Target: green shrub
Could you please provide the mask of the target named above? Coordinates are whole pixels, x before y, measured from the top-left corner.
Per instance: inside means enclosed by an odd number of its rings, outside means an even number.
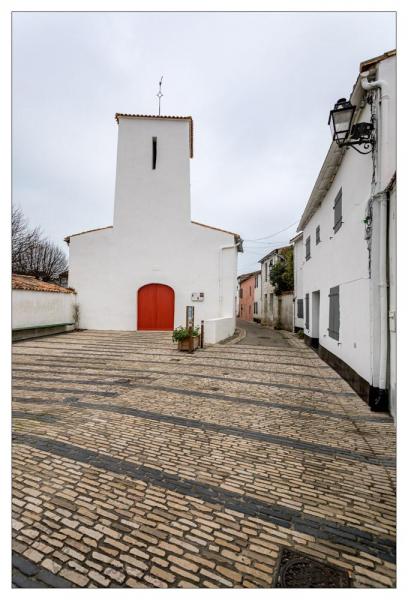
[[[188,329],[182,326],[178,326],[173,332],[172,336],[173,342],[180,341],[184,340],[189,338],[190,334]],[[199,331],[199,327],[198,326],[193,329],[192,330],[192,337],[196,337],[200,335]]]

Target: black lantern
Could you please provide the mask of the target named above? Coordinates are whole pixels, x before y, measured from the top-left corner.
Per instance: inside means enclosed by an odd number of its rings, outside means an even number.
[[[347,146],[351,146],[358,152],[362,154],[368,154],[374,146],[374,141],[373,134],[374,130],[373,123],[360,122],[351,126],[356,108],[350,101],[343,98],[339,99],[330,113],[328,122],[331,128],[332,138],[337,143],[339,147]],[[366,151],[359,150],[356,146],[362,145]]]
[[[328,122],[331,128],[333,141],[335,141],[340,145],[346,140],[349,134],[352,121],[356,107],[344,98],[340,98],[337,102],[334,107],[330,112],[329,118]]]

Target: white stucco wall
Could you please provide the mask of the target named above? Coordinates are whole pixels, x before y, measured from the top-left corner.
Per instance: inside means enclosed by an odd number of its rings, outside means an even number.
[[[294,309],[294,325],[295,327],[303,329],[304,325],[304,318],[299,318],[297,315],[297,299],[303,299],[303,303],[304,305],[303,282],[303,272],[304,252],[303,239],[302,237],[299,239],[294,241],[294,295],[295,302]],[[302,307],[305,309],[305,306]]]
[[[158,283],[170,286],[175,291],[175,326],[185,325],[185,305],[195,305],[195,324],[203,320],[222,318],[230,319],[226,337],[235,331],[235,307],[237,264],[237,251],[233,235],[192,223],[190,219],[189,140],[188,123],[183,121],[121,119],[119,125],[118,160],[115,198],[114,227],[70,237],[70,249],[69,285],[77,289],[81,307],[80,327],[92,329],[133,330],[137,329],[137,290],[146,284]],[[158,153],[156,171],[151,166],[151,141],[153,136],[157,137]],[[192,292],[204,292],[204,302],[191,302]]]
[[[279,327],[284,330],[293,331],[293,292],[283,292],[280,296],[274,295],[273,306],[273,310],[275,317],[274,325]]]
[[[211,319],[205,320],[204,325],[204,344],[214,344],[225,339],[231,335],[231,331],[234,332],[235,330],[235,318],[230,317],[228,318],[221,318]]]
[[[272,257],[270,257],[262,262],[261,263],[261,307],[262,305],[261,313],[262,323],[267,324],[272,324],[273,318],[273,301],[271,306],[270,298],[270,294],[274,294],[274,288],[269,279],[269,273],[270,267],[269,267]]]
[[[254,304],[257,303],[258,310],[256,313],[254,307],[253,317],[257,320],[261,320],[262,316],[262,272],[260,271],[254,275],[258,282],[254,289]]]
[[[371,383],[370,336],[370,302],[368,268],[368,255],[364,222],[366,206],[370,196],[372,163],[370,155],[362,156],[352,149],[348,149],[336,176],[321,205],[303,230],[303,257],[301,264],[303,272],[303,296],[309,295],[310,308],[309,329],[306,328],[306,319],[304,325],[305,334],[311,337],[318,337],[321,345],[340,358],[355,370],[358,374]],[[339,342],[328,335],[329,315],[329,297],[330,288],[340,285],[340,337]],[[338,231],[334,234],[334,199],[342,187],[342,205],[343,223]],[[320,313],[317,336],[312,330],[317,326],[313,315],[313,292],[320,291]],[[309,234],[311,241],[311,259],[305,261],[305,245]],[[320,243],[316,246],[315,235],[317,225],[320,226]],[[304,314],[306,318],[306,303],[304,300]]]
[[[390,363],[389,384],[389,389],[390,411],[395,420],[396,418],[397,378],[397,328],[398,324],[397,315],[397,204],[396,191],[394,188],[390,194],[389,205],[389,228],[388,232],[389,240],[389,346],[389,359]]]
[[[76,294],[72,294],[53,292],[44,292],[16,289],[12,291],[12,329],[35,327],[48,325],[69,324],[74,323],[73,314],[73,308],[77,298]]]
[[[321,345],[341,359],[372,385],[377,385],[375,367],[377,361],[379,328],[376,317],[379,299],[378,283],[374,276],[369,279],[369,258],[364,220],[367,203],[371,195],[372,165],[372,153],[364,156],[349,148],[346,152],[338,171],[320,206],[303,229],[303,255],[295,250],[295,273],[297,273],[296,296],[300,296],[301,285],[304,299],[309,292],[310,302],[310,327],[304,331],[309,337],[318,337]],[[381,167],[383,185],[387,184],[395,170],[395,96],[393,91],[395,84],[395,58],[381,62],[378,71],[378,77],[387,79],[390,85],[388,90],[392,99],[387,108],[390,113],[390,123],[389,140],[380,139]],[[340,291],[340,337],[339,342],[328,335],[329,313],[329,288],[339,285]],[[335,197],[342,187],[342,226],[335,234],[333,230],[334,221],[333,208]],[[380,241],[374,232],[372,240],[372,272],[376,270]],[[370,121],[370,107],[367,103],[359,117],[358,121]],[[313,305],[313,292],[320,292],[320,308],[318,317]],[[311,241],[311,260],[305,261],[305,244],[309,234]],[[378,203],[373,204],[373,222],[378,221]],[[320,226],[321,243],[316,245],[316,226]],[[306,305],[304,301],[304,313],[306,317]],[[383,157],[386,148],[387,158]]]

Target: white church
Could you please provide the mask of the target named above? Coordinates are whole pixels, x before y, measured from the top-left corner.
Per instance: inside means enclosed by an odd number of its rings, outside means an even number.
[[[64,238],[69,246],[69,286],[76,290],[80,312],[80,328],[103,330],[170,330],[185,323],[186,305],[195,306],[195,324],[204,319],[206,343],[215,343],[233,334],[235,329],[235,307],[237,264],[237,253],[242,251],[242,240],[238,234],[192,221],[190,211],[190,160],[193,156],[193,122],[191,117],[144,116],[117,113],[118,139],[114,218],[113,226],[77,233]]]

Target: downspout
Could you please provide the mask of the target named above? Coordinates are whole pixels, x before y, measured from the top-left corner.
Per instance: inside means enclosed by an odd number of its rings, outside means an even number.
[[[377,135],[375,151],[377,158],[377,177],[374,183],[374,193],[371,200],[379,202],[380,215],[379,220],[379,256],[378,284],[380,303],[380,326],[378,380],[378,393],[370,401],[370,408],[375,411],[382,411],[388,409],[387,389],[388,343],[388,324],[387,259],[387,194],[383,187],[384,173],[388,175],[389,145],[389,98],[388,83],[384,80],[368,81],[369,72],[363,72],[361,76],[361,87],[367,91],[379,88],[379,106],[377,126]]]

